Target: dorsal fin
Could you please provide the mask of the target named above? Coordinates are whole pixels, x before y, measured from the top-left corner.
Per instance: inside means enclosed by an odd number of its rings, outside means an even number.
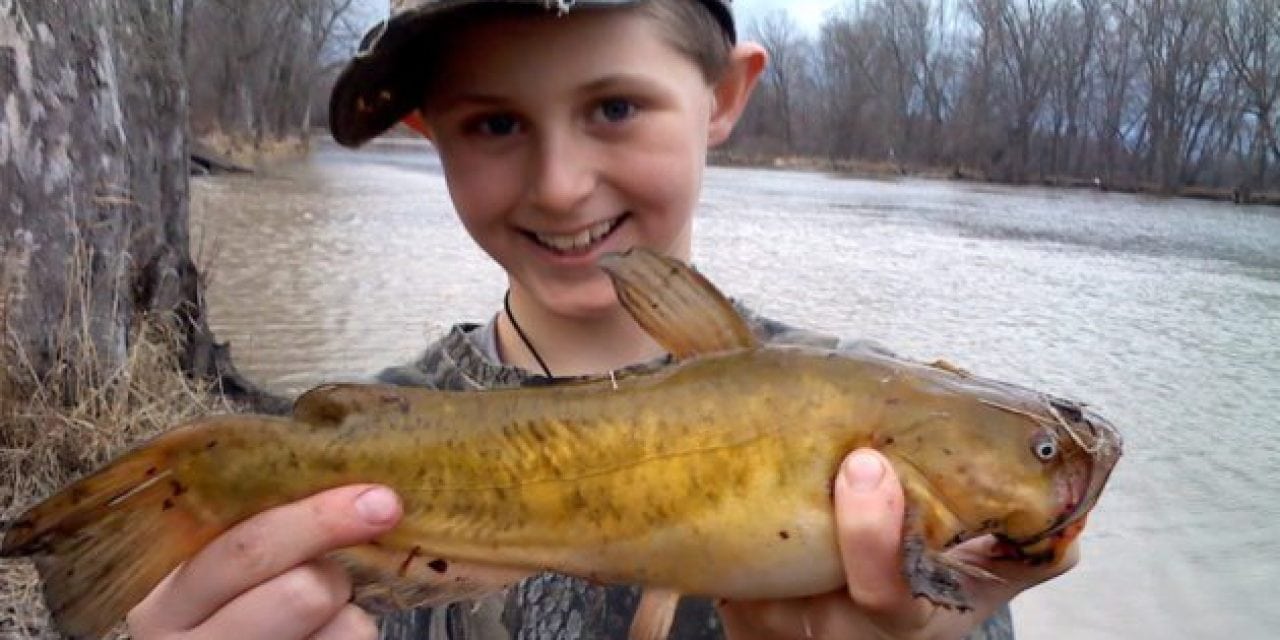
[[[760,344],[744,320],[725,296],[703,276],[684,263],[643,248],[634,248],[622,253],[609,253],[600,259],[599,264],[611,278],[621,304],[646,331],[678,360],[714,353],[754,348]]]

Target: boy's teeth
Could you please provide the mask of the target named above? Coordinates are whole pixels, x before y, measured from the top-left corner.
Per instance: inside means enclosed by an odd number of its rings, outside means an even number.
[[[560,251],[584,250],[609,233],[617,223],[617,219],[600,222],[578,233],[559,235],[536,233],[535,237],[542,244]]]

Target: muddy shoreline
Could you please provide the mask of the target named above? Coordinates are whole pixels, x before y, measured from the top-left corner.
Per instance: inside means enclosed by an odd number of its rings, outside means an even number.
[[[784,156],[749,154],[726,150],[717,150],[709,154],[708,163],[718,166],[732,166],[825,172],[844,176],[877,179],[904,177],[964,181],[1012,186],[1028,186],[1094,190],[1104,192],[1187,198],[1201,200],[1227,202],[1244,205],[1259,205],[1280,207],[1280,191],[1254,191],[1203,186],[1186,186],[1172,192],[1153,184],[1122,182],[1108,182],[1098,178],[1089,179],[1067,176],[1050,176],[1018,182],[994,179],[968,167],[916,167],[888,162],[875,162],[850,159],[835,159],[805,156]]]

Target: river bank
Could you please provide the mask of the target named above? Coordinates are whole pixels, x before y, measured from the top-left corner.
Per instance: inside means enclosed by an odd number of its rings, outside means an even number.
[[[1193,185],[1182,187],[1171,193],[1157,185],[1149,183],[1107,182],[1100,178],[1083,178],[1068,176],[1047,176],[1022,182],[1000,181],[970,167],[915,167],[886,161],[878,162],[844,158],[839,159],[808,156],[792,156],[746,153],[734,150],[715,150],[708,157],[709,162],[718,166],[764,168],[824,172],[855,177],[877,179],[903,177],[964,181],[1011,186],[1030,186],[1088,190],[1102,192],[1185,198],[1248,205],[1280,206],[1280,191],[1252,191],[1241,188],[1233,189]]]

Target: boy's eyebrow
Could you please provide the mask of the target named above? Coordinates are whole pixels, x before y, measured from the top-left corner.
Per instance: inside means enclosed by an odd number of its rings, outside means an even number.
[[[604,76],[588,82],[575,89],[576,94],[591,94],[609,90],[621,86],[651,86],[653,83],[651,79],[641,74],[627,73],[623,72]],[[513,102],[511,98],[495,94],[481,93],[465,93],[443,95],[436,106],[440,110],[446,110],[463,106],[508,106]]]
[[[640,74],[624,73],[606,75],[585,84],[578,90],[583,93],[592,93],[611,88],[617,85],[646,85],[651,84],[651,80],[645,76]]]
[[[501,106],[509,103],[510,101],[499,96],[486,94],[474,93],[461,93],[463,94],[446,95],[438,102],[437,109],[446,110],[464,105],[487,106]]]

